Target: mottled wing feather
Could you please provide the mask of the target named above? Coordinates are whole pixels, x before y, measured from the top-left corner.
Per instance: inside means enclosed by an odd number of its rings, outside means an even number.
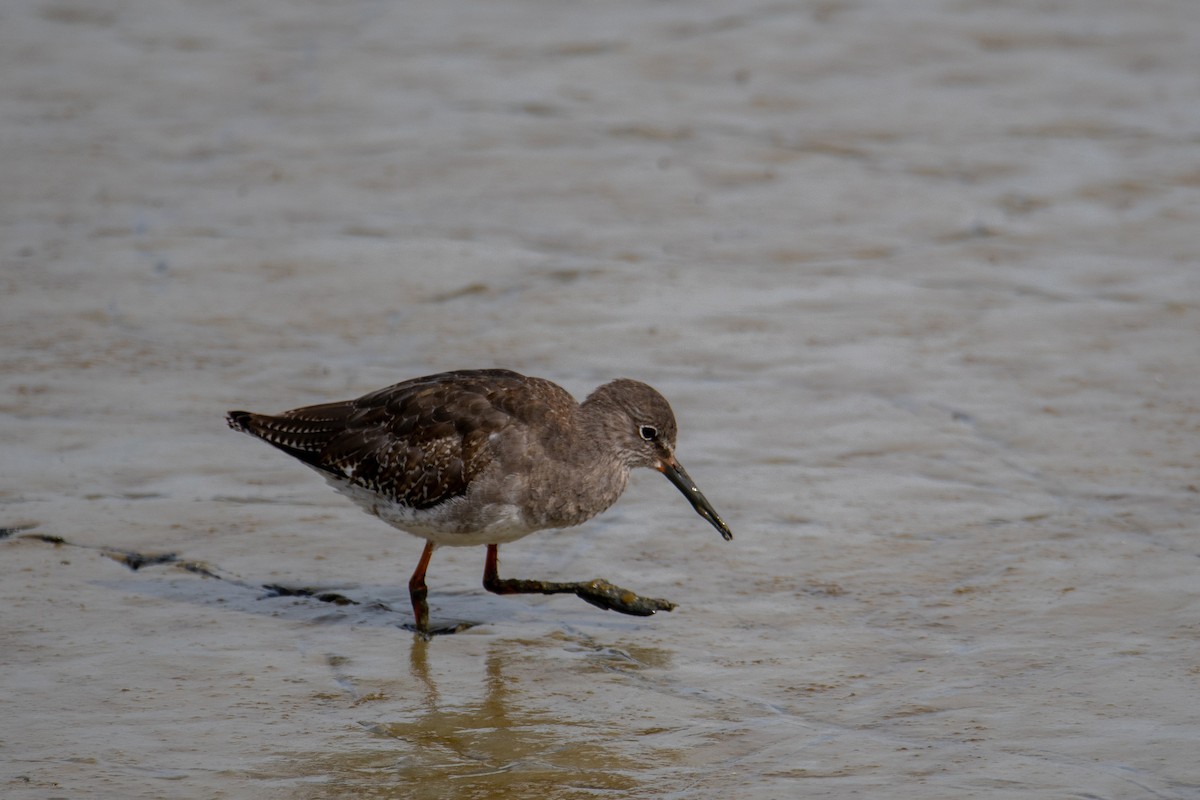
[[[551,422],[565,392],[552,383],[501,370],[479,370],[448,373],[411,380],[347,401],[304,407],[273,416],[230,412],[230,425],[256,436],[312,466],[417,509],[428,508],[464,494],[472,480],[492,462],[491,436],[512,424],[532,421]]]

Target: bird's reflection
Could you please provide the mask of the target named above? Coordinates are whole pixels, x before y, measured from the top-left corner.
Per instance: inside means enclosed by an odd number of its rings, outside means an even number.
[[[639,736],[662,730],[651,725],[641,732],[625,718],[612,718],[612,709],[589,707],[594,685],[609,676],[623,682],[626,675],[669,664],[669,654],[656,648],[600,645],[586,636],[558,632],[536,640],[499,640],[489,643],[482,662],[482,694],[467,700],[439,688],[439,682],[458,687],[463,683],[461,651],[452,659],[460,673],[438,675],[437,654],[444,642],[414,639],[409,662],[411,674],[420,686],[421,704],[395,721],[378,722],[365,726],[374,738],[397,746],[344,755],[337,764],[325,764],[337,777],[323,788],[344,787],[347,797],[368,790],[371,797],[442,798],[449,796],[569,798],[601,791],[630,791],[642,784],[646,774],[672,760],[669,749],[657,750]],[[563,668],[546,662],[564,660]]]
[[[425,686],[425,707],[434,708],[438,707],[440,699],[436,684],[430,674],[429,665],[429,648],[432,642],[419,636],[413,636],[413,645],[410,651],[410,667],[412,674]]]

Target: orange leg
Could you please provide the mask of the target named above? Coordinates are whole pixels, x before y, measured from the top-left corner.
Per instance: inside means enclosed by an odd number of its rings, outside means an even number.
[[[616,586],[602,579],[595,579],[591,581],[562,583],[517,579],[501,579],[498,574],[498,545],[492,544],[487,546],[483,585],[488,591],[499,594],[531,593],[546,594],[568,593],[576,595],[587,602],[598,607],[633,615],[647,616],[661,610],[671,611],[676,605],[666,600],[642,597]]]
[[[427,639],[429,638],[429,613],[427,601],[427,587],[425,581],[425,576],[431,557],[436,546],[433,542],[427,542],[415,570],[410,579],[409,586],[411,599],[415,617],[415,627],[417,634]]]

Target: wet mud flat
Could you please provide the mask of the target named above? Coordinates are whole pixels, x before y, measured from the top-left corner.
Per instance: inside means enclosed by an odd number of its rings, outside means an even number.
[[[29,0],[0,9],[0,752],[4,797],[590,797],[1193,798],[1200,790],[1194,701],[1200,686],[1200,347],[1200,32],[1192,2],[1026,2],[601,4],[578,8],[523,2],[413,6],[293,1],[244,8]],[[617,375],[646,380],[668,396],[680,421],[680,457],[737,535],[723,543],[657,475],[638,475],[615,509],[577,530],[538,534],[502,549],[505,575],[558,582],[604,578],[678,607],[643,619],[618,615],[569,597],[497,597],[482,589],[483,548],[440,549],[428,575],[433,621],[461,631],[425,642],[412,635],[407,582],[422,544],[362,514],[311,474],[225,428],[227,408],[275,410],[348,397],[430,371],[496,365],[551,378],[577,395]]]

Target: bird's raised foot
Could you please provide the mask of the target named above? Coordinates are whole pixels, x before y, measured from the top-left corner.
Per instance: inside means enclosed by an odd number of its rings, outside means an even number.
[[[633,592],[614,585],[603,579],[598,578],[591,581],[576,584],[575,593],[578,597],[595,606],[605,609],[636,616],[650,616],[659,611],[672,611],[677,605],[664,599],[642,597]]]

